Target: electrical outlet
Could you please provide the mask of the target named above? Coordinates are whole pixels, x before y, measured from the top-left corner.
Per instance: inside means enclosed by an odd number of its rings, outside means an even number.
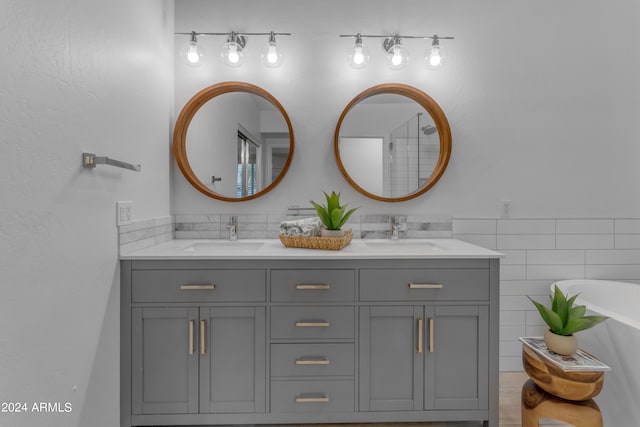
[[[504,218],[511,218],[511,200],[501,200],[502,206],[502,210],[501,217]]]
[[[118,201],[116,205],[116,225],[119,226],[131,224],[133,221],[133,217],[132,213],[133,207],[133,201]]]

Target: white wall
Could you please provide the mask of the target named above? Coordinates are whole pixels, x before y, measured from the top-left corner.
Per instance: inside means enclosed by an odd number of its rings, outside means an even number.
[[[176,68],[176,109],[204,86],[227,80],[247,81],[262,86],[281,102],[291,117],[296,138],[296,153],[291,169],[280,185],[267,196],[239,205],[206,198],[188,186],[177,170],[173,178],[174,213],[186,213],[255,211],[281,213],[288,204],[306,205],[309,198],[335,188],[350,204],[362,206],[361,215],[386,209],[412,213],[446,213],[456,217],[499,217],[501,199],[511,199],[514,217],[637,217],[640,213],[640,145],[637,141],[640,109],[640,28],[637,24],[640,6],[636,0],[586,1],[581,0],[520,2],[508,0],[469,1],[379,0],[252,0],[238,1],[176,0],[176,31],[270,31],[292,32],[294,36],[277,38],[287,55],[282,68],[268,70],[260,63],[259,52],[267,38],[249,37],[244,65],[237,69],[225,67],[218,58],[224,37],[201,37],[209,62],[195,71],[179,63]],[[424,196],[398,206],[368,200],[351,189],[338,172],[332,153],[333,131],[341,111],[353,96],[372,85],[395,81],[415,86],[430,94],[444,110],[452,127],[453,147],[450,165],[439,183]],[[365,39],[373,54],[369,68],[354,71],[346,63],[346,51],[354,42],[337,35],[354,32],[413,35],[436,34],[456,36],[455,40],[441,42],[449,48],[450,58],[446,68],[433,73],[424,69],[419,59],[429,42],[405,40],[415,59],[405,70],[391,71],[384,62],[379,40]],[[176,38],[177,45],[188,39]]]
[[[0,426],[116,426],[119,419],[119,279],[115,209],[116,200],[133,200],[135,219],[169,215],[170,158],[169,146],[173,99],[173,2],[152,0],[123,1],[71,0],[2,0],[0,19],[0,56],[2,60],[0,84],[0,268],[2,295],[0,302],[0,398],[2,402],[27,402],[31,411],[33,402],[71,403],[71,412],[63,414],[0,414]],[[142,174],[104,166],[91,170],[81,168],[81,154],[84,150],[126,161],[142,164]]]

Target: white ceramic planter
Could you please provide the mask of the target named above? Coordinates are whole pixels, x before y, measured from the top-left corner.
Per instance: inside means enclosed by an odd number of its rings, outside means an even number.
[[[554,333],[548,329],[545,331],[544,338],[545,342],[548,348],[558,354],[568,356],[573,354],[577,351],[578,345],[577,339],[575,335],[567,336],[558,335]]]

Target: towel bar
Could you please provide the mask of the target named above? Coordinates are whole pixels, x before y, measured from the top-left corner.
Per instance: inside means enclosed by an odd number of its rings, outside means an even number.
[[[111,159],[105,156],[97,156],[92,153],[86,153],[86,152],[82,154],[82,163],[83,167],[88,168],[94,168],[98,164],[105,164],[126,169],[132,170],[137,172],[141,172],[141,165],[135,165],[117,160]]]

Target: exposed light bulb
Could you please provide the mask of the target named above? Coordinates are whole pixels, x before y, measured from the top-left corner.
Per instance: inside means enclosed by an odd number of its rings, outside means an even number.
[[[400,39],[398,35],[388,38],[384,41],[383,46],[387,53],[389,62],[392,69],[402,69],[408,64],[409,60],[409,53],[407,48],[401,44]]]
[[[432,46],[428,48],[425,54],[425,65],[428,69],[432,70],[436,70],[443,66],[447,59],[446,50],[444,47],[439,45],[439,39],[437,35],[434,35],[433,38]]]
[[[370,53],[368,48],[362,44],[362,40],[360,34],[356,34],[356,43],[354,47],[349,49],[347,57],[348,62],[351,67],[357,69],[366,67],[369,61],[370,57]]]
[[[279,67],[283,63],[284,57],[281,49],[276,45],[275,35],[272,31],[270,34],[268,43],[264,46],[261,52],[261,58],[263,63],[266,67],[273,68]]]
[[[186,64],[193,67],[199,67],[202,63],[203,51],[201,47],[197,43],[196,33],[192,31],[190,42],[183,48],[182,53]]]
[[[243,48],[247,40],[242,36],[240,36],[235,33],[231,33],[226,42],[223,46],[221,55],[223,63],[228,66],[233,67],[238,67],[242,64],[244,55],[243,54]]]
[[[429,56],[429,64],[433,67],[437,67],[441,65],[442,59],[438,51],[438,49],[433,49],[432,52],[431,56]]]
[[[389,55],[390,64],[392,69],[402,69],[408,64],[409,58],[408,52],[406,48],[399,44],[393,46]]]

